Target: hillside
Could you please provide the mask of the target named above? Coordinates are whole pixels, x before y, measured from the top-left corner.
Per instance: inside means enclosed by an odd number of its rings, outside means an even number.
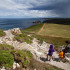
[[[40,34],[38,35],[48,36],[59,37],[70,38],[70,25],[66,25],[58,24],[51,23],[48,23],[44,24],[39,24],[28,28],[23,31],[27,31],[30,32],[28,31],[35,33],[33,32]]]
[[[57,50],[57,47],[67,44],[65,42],[66,40],[70,41],[70,25],[64,25],[60,24],[48,23],[44,24],[40,23],[42,24],[35,25],[28,28],[24,30],[21,31],[24,32],[28,34],[31,34],[39,40],[40,40],[41,44],[43,41],[49,42],[47,43],[52,43],[55,47]]]
[[[46,59],[46,55],[45,52],[48,52],[49,46],[50,44],[45,42],[44,40],[41,45],[41,43],[39,43],[39,40],[35,39],[37,38],[34,38],[30,35],[31,36],[21,33],[22,32],[18,29],[20,28],[16,28],[9,30],[3,32],[5,32],[5,36],[0,37],[0,56],[1,54],[0,59],[0,69],[3,70],[42,70],[40,69],[45,70],[63,70],[63,69],[67,70],[68,67],[70,69],[69,65],[70,66],[69,62],[68,64],[66,63],[53,61],[53,59],[51,62],[47,61],[44,62],[41,58],[40,60],[40,57]],[[57,57],[56,55],[59,55],[55,52],[54,57],[55,55],[57,59]],[[31,41],[33,42],[31,44],[27,44]],[[31,39],[32,37],[33,39],[33,40]],[[16,35],[16,39],[15,37]],[[57,66],[56,64],[57,62]],[[61,66],[62,65],[64,66]]]

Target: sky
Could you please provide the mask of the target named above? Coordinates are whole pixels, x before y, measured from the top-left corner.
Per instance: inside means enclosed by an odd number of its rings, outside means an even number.
[[[70,18],[70,0],[0,0],[0,18],[53,18],[57,17],[58,19],[58,17],[63,18]]]

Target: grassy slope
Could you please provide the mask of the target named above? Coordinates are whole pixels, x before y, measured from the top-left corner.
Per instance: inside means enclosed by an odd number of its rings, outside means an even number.
[[[29,33],[33,32],[34,34],[32,34],[33,35],[33,37],[36,37],[38,40],[40,40],[40,42],[45,41],[49,43],[54,44],[55,48],[57,49],[57,47],[61,46],[61,45],[65,45],[66,43],[65,42],[66,40],[70,41],[70,38],[69,37],[70,37],[70,32],[69,31],[70,30],[70,25],[61,25],[61,24],[45,24],[45,25],[44,24],[40,24],[30,27],[24,30],[23,30],[23,32],[28,32]],[[43,27],[43,25],[45,26]],[[68,37],[67,39],[66,37]],[[41,28],[42,28],[42,31]],[[40,27],[39,26],[40,26]],[[34,27],[34,28],[33,28]],[[39,28],[38,27],[39,27]],[[42,27],[43,27],[43,28]],[[36,29],[36,30],[35,30]],[[41,31],[40,30],[41,30]]]
[[[43,35],[43,36],[64,37],[64,38],[70,38],[70,25],[54,24],[53,23],[47,23],[47,24],[45,24],[45,25],[44,24],[38,24],[38,25],[35,25],[30,27],[24,30],[23,30],[24,32],[33,32],[33,33],[36,33],[39,32],[39,35]],[[43,25],[44,25],[44,28]],[[42,28],[42,31],[41,28]],[[43,28],[42,27],[43,27]],[[40,30],[41,30],[41,31]]]
[[[30,33],[36,33],[40,30],[43,25],[44,24],[40,24],[32,26],[28,28],[27,28],[21,32],[30,32],[28,33],[32,32]]]
[[[43,29],[40,33],[40,34],[45,35],[56,37],[65,37],[63,38],[69,37],[70,39],[70,25],[66,25],[58,24],[48,23],[50,24],[45,24],[44,28]]]

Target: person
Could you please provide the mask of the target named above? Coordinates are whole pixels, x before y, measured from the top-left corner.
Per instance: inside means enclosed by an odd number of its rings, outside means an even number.
[[[50,56],[49,61],[53,58],[52,57],[54,50],[53,45],[51,43],[47,56],[47,60],[48,58],[48,54]]]
[[[67,40],[66,43],[67,44],[63,50],[63,54],[64,52],[63,57],[65,57],[65,53],[67,53],[69,49],[69,42]]]
[[[61,50],[58,56],[59,56],[59,61],[63,59],[63,54],[64,54],[62,50]]]

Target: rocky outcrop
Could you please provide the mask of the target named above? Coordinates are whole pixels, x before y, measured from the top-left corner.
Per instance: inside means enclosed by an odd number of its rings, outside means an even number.
[[[25,42],[19,43],[21,42],[15,41],[13,40],[14,36],[12,33],[12,31],[16,32],[17,34],[21,34],[20,30],[17,28],[14,29],[5,31],[3,31],[7,34],[5,36],[1,37],[0,38],[0,44],[4,44],[5,43],[9,45],[12,45],[15,49],[24,50],[25,49],[31,51],[34,56],[35,59],[41,62],[42,62],[44,61],[40,60],[40,57],[45,58],[46,58],[46,55],[48,52],[50,44],[47,43],[43,41],[42,45],[40,42],[39,44],[39,41],[35,38],[33,39],[32,44],[28,44]],[[70,69],[70,64],[61,62],[54,61],[52,60],[51,62],[47,61],[44,63],[48,63],[52,65],[63,69],[68,70]],[[59,54],[55,51],[53,55],[54,58],[59,58],[58,55]],[[18,66],[19,66],[19,65],[18,64]],[[15,68],[15,67],[14,66],[14,68]]]
[[[16,34],[22,34],[19,28],[15,28],[10,31]]]
[[[38,24],[42,22],[38,20],[36,21],[35,21],[32,23]]]

